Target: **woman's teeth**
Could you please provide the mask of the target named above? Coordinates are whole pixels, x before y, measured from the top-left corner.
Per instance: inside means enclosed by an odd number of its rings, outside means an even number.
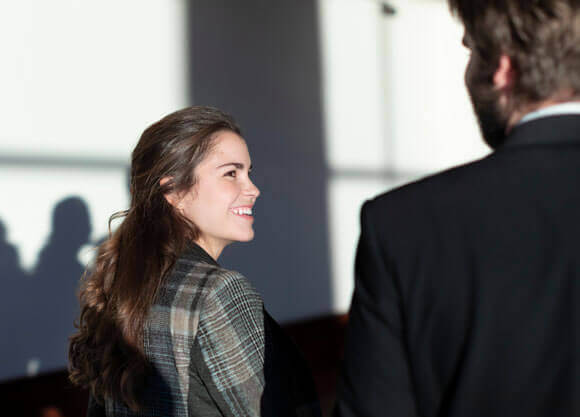
[[[232,210],[235,212],[233,213],[240,215],[252,215],[252,209],[250,208],[236,208]]]

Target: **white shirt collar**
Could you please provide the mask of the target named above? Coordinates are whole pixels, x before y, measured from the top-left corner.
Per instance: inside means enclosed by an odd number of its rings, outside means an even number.
[[[556,115],[580,114],[580,102],[576,101],[568,102],[556,104],[546,107],[540,109],[526,114],[516,125],[519,125],[535,119]]]

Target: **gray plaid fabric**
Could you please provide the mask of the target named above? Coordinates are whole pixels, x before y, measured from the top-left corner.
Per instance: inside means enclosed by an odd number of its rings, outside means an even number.
[[[149,315],[145,331],[145,352],[154,369],[146,384],[145,401],[147,405],[141,413],[135,414],[122,404],[105,401],[106,416],[233,416],[320,416],[315,390],[308,370],[294,346],[265,311],[261,297],[241,274],[221,268],[209,255],[196,245],[192,245],[177,262]],[[98,414],[89,410],[89,417]]]

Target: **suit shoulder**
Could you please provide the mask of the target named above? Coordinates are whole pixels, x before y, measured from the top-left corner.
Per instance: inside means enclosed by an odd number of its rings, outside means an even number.
[[[492,167],[496,162],[496,155],[492,154],[482,159],[451,168],[444,171],[421,178],[378,195],[366,202],[362,209],[371,213],[377,210],[381,211],[388,207],[393,210],[399,208],[404,210],[423,205],[439,202],[458,200],[467,198],[480,187],[488,184],[497,176]]]
[[[361,222],[369,221],[373,224],[380,225],[398,230],[426,230],[439,226],[443,227],[461,219],[467,221],[477,216],[484,207],[480,202],[494,193],[505,181],[505,170],[500,167],[504,163],[499,161],[494,153],[485,158],[446,170],[409,183],[379,195],[365,202],[361,210]]]

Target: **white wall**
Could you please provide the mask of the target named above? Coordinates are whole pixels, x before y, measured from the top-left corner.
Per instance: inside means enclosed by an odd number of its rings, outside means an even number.
[[[461,44],[462,27],[451,17],[445,0],[395,0],[387,2],[397,11],[393,16],[382,12],[382,2],[370,0],[318,0],[323,64],[323,93],[327,157],[330,174],[328,190],[329,226],[331,253],[331,273],[333,285],[333,311],[347,312],[352,294],[354,257],[359,231],[359,212],[363,201],[377,194],[417,178],[486,155],[487,149],[480,138],[463,82],[463,74],[468,56]]]
[[[0,271],[0,293],[19,302],[0,304],[0,332],[3,336],[2,349],[10,352],[0,364],[0,379],[65,367],[66,361],[66,340],[38,340],[39,330],[55,320],[58,305],[70,311],[74,302],[74,288],[70,288],[68,277],[56,277],[49,285],[36,268],[39,254],[51,233],[53,209],[58,202],[76,195],[85,202],[90,214],[90,241],[97,241],[106,234],[108,215],[128,207],[127,169],[131,151],[144,127],[165,114],[185,105],[187,100],[187,69],[185,0],[102,0],[98,1],[60,0],[19,0],[0,3],[0,48],[2,59],[0,70],[0,185],[0,220],[6,228],[8,243],[18,251],[21,268],[26,274],[22,285],[14,285],[15,270]],[[44,310],[44,316],[25,315],[24,310]],[[69,321],[57,325],[70,332],[73,324]],[[25,288],[34,294],[13,293]],[[0,256],[13,257],[11,252],[4,251]],[[80,253],[79,257],[86,261],[90,255]],[[69,227],[80,227],[71,220]],[[68,271],[63,263],[63,275]]]

